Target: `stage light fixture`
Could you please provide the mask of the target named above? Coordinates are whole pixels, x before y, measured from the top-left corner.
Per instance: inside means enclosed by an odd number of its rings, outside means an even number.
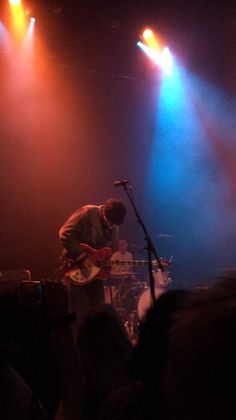
[[[153,31],[150,29],[145,29],[143,33],[143,38],[146,40],[152,37],[153,37]]]
[[[30,35],[30,34],[32,35],[34,28],[36,20],[35,17],[31,16],[28,30],[28,34]]]
[[[160,44],[157,39],[152,30],[151,29],[147,29],[143,32],[143,36],[144,42],[138,41],[137,45],[155,64],[161,68],[166,75],[171,76],[172,72],[173,62],[173,58],[168,47],[160,48]]]
[[[149,47],[158,52],[161,50],[159,37],[154,33],[152,29],[148,28],[144,30],[142,36],[141,35],[141,40]]]

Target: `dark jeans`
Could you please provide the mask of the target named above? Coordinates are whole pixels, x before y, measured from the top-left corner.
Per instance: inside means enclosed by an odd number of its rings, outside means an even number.
[[[81,286],[77,286],[72,284],[67,280],[67,287],[69,299],[70,312],[71,311],[76,313],[76,321],[73,322],[72,327],[73,334],[74,338],[76,338],[79,325],[82,319],[86,316],[89,311],[99,305],[104,303],[104,289],[102,281],[98,279],[95,279],[89,284]]]

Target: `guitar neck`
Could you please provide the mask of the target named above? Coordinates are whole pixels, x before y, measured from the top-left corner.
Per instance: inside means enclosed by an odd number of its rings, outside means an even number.
[[[149,264],[149,261],[147,260],[113,260],[109,262],[110,266],[129,266],[134,267],[141,266],[145,266]],[[156,261],[152,261],[152,265],[154,266],[158,265]]]

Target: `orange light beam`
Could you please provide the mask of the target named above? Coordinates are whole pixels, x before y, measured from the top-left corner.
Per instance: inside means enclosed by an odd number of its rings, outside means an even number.
[[[26,22],[24,10],[21,0],[9,0],[13,22],[13,29],[15,32],[16,37],[17,41],[21,40],[24,35],[25,35],[26,27]]]

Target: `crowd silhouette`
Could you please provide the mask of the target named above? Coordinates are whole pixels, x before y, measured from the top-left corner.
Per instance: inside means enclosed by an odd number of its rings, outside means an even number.
[[[6,286],[2,280],[0,291],[0,418],[6,420],[93,420],[144,419],[173,420],[205,419],[236,420],[236,404],[235,400],[236,382],[236,272],[229,271],[205,286],[186,290],[179,289],[165,291],[148,310],[140,325],[136,344],[132,343],[120,316],[111,304],[104,304],[91,310],[80,322],[76,336],[71,330],[76,317],[69,311],[68,292],[62,282],[55,280],[40,280],[41,300],[33,299],[34,282],[30,281],[23,288],[29,299],[22,299],[22,286],[19,281]]]

